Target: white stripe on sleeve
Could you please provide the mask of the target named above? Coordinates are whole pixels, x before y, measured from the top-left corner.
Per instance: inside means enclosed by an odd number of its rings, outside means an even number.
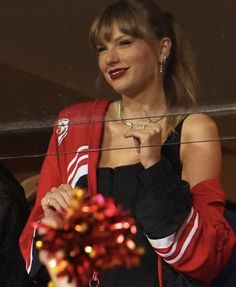
[[[171,249],[168,253],[163,253],[158,250],[158,254],[163,257],[167,257],[171,255],[175,252],[177,246],[178,240],[189,222],[192,218],[194,211],[193,206],[190,212],[190,213],[184,222],[179,229],[177,233],[178,234],[174,233],[172,234],[167,237],[160,239],[151,239],[147,237],[153,248],[158,249],[162,249],[170,247],[173,243],[175,243],[174,244]]]

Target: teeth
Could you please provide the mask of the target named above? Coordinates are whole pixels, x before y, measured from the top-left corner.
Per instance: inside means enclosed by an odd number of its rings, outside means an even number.
[[[116,75],[120,73],[121,71],[122,73],[122,70],[118,70],[120,71],[112,72],[113,75]]]
[[[114,75],[118,75],[118,74],[123,72],[125,69],[119,69],[121,70],[111,71],[110,74],[116,76]]]

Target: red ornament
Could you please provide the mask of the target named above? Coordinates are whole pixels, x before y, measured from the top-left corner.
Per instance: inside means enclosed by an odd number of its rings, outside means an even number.
[[[129,267],[138,265],[140,261],[140,257],[144,252],[143,248],[136,246],[134,239],[137,231],[134,220],[128,211],[124,210],[121,206],[116,206],[112,198],[104,198],[100,193],[91,197],[86,196],[85,190],[80,189],[75,189],[73,192],[73,198],[70,206],[66,211],[63,217],[63,228],[55,229],[43,224],[37,224],[46,230],[45,234],[40,236],[36,244],[39,249],[48,251],[50,257],[52,258],[50,264],[58,276],[69,276],[69,278],[76,278],[79,286],[87,286],[89,281],[91,286],[98,286],[99,282],[97,275],[103,271],[116,266],[123,265]],[[60,252],[60,258],[56,255]]]

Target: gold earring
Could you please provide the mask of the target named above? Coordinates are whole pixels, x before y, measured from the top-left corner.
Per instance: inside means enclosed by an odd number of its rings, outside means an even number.
[[[160,73],[163,73],[163,68],[166,61],[166,57],[165,57],[161,60],[160,65]]]

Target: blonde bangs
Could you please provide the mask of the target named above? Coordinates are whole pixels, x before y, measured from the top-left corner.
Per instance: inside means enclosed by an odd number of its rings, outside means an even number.
[[[101,44],[105,41],[110,41],[112,34],[114,25],[123,33],[137,38],[146,39],[153,37],[151,28],[149,27],[148,23],[144,23],[144,19],[130,6],[126,6],[125,3],[121,2],[120,5],[117,5],[111,9],[107,9],[100,15],[95,19],[91,27],[90,32],[89,38],[92,45],[95,49],[97,45]]]

